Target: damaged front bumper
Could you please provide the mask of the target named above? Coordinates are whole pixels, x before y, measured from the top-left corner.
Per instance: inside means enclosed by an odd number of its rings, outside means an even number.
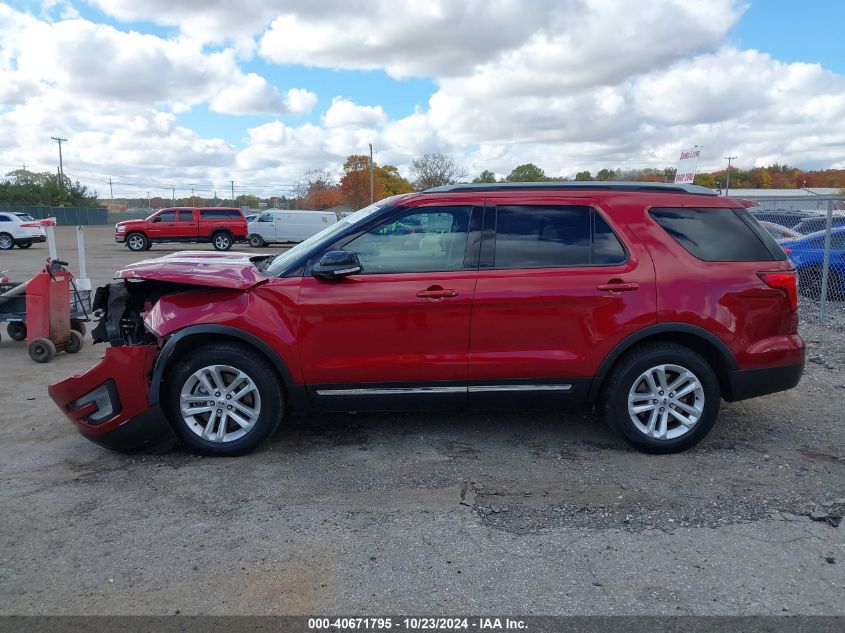
[[[154,452],[167,450],[176,444],[177,439],[159,406],[149,404],[149,379],[158,350],[157,345],[109,346],[101,362],[83,374],[74,375],[48,387],[49,395],[86,438],[109,449],[121,451],[143,450]]]

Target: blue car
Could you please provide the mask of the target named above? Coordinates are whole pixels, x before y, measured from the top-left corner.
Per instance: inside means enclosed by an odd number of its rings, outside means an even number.
[[[821,231],[798,238],[777,240],[796,267],[799,277],[799,290],[802,294],[811,298],[821,297],[825,238],[825,231]],[[831,299],[845,299],[845,226],[831,230],[830,264],[827,297]]]

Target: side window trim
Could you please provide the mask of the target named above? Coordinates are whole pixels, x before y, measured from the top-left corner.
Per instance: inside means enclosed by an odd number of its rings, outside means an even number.
[[[577,205],[570,203],[541,203],[520,204],[516,202],[499,205],[491,202],[485,203],[479,268],[495,270],[534,270],[554,268],[606,268],[626,265],[630,260],[630,251],[627,245],[604,215],[593,205],[580,201]],[[495,262],[495,252],[497,229],[498,206],[585,206],[590,209],[590,255],[591,262],[587,263],[519,267],[497,266]],[[602,218],[612,234],[616,238],[624,253],[624,259],[618,262],[606,263],[593,263],[595,252],[595,227],[596,217]]]

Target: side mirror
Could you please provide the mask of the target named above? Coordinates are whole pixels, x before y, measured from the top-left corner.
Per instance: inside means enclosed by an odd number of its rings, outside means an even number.
[[[336,280],[362,272],[363,268],[358,258],[357,253],[349,251],[331,251],[324,254],[318,263],[312,269],[313,276],[320,278],[331,280]]]

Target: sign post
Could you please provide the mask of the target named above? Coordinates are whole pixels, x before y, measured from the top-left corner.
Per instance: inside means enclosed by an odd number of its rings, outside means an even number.
[[[693,148],[682,151],[677,167],[674,183],[692,184],[697,171],[700,157],[701,146],[695,145]]]

